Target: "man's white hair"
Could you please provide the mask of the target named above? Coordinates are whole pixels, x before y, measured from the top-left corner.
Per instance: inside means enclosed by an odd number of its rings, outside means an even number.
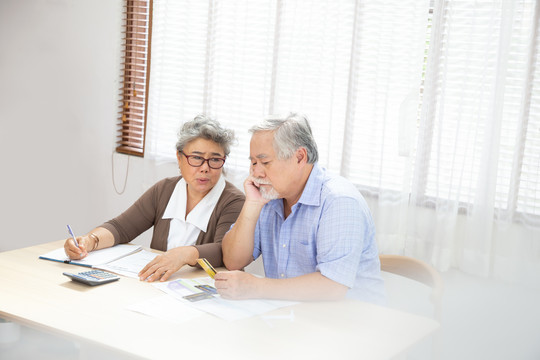
[[[317,145],[314,139],[311,128],[307,119],[304,115],[292,113],[285,117],[274,115],[269,116],[263,120],[263,122],[250,128],[249,131],[252,134],[263,131],[270,131],[274,132],[273,145],[275,151],[279,160],[283,160],[291,158],[294,154],[296,150],[302,147],[306,149],[307,153],[307,162],[312,164],[318,161],[318,152]]]

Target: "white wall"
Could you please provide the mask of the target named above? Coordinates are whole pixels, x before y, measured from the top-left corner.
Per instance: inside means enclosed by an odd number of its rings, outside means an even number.
[[[115,133],[118,104],[119,69],[121,50],[122,0],[0,0],[0,145],[1,163],[0,194],[1,222],[0,251],[4,251],[65,238],[67,234],[66,224],[71,224],[76,233],[84,233],[121,212],[137,198],[148,184],[143,180],[146,164],[143,159],[131,157],[126,193],[117,195],[112,184],[111,158],[115,145]],[[115,158],[117,186],[122,189],[127,156],[116,154]]]

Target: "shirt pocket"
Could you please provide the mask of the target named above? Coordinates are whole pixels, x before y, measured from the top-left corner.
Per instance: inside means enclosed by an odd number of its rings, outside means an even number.
[[[299,240],[294,246],[291,256],[294,259],[295,267],[297,267],[299,272],[298,275],[314,272],[316,270],[317,262],[317,253],[315,244],[308,240]]]

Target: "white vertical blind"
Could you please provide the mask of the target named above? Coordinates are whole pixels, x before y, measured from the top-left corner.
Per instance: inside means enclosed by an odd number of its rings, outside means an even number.
[[[515,184],[517,195],[516,211],[523,215],[523,220],[528,223],[535,223],[540,215],[540,86],[540,5],[531,1],[524,4],[520,7],[518,22],[521,26],[518,32],[520,42],[515,46],[520,49],[520,53],[525,55],[525,61],[521,62],[522,57],[516,56],[514,62],[515,71],[521,75],[517,78],[514,86],[518,88],[514,95],[515,99],[520,104],[519,113],[514,114],[520,121],[518,127],[519,131],[516,137],[516,145],[520,145],[516,155],[509,164],[515,169],[512,174],[515,179],[520,179]],[[522,148],[524,158],[520,162],[520,152]],[[517,164],[521,164],[521,172]]]
[[[234,129],[241,145],[234,149],[227,163],[227,167],[246,169],[248,165],[248,146],[249,140],[248,127],[260,120],[262,115],[267,113],[271,82],[276,5],[275,1],[181,1],[164,0],[155,2],[154,16],[155,20],[153,47],[153,58],[160,59],[151,65],[153,79],[150,85],[149,130],[148,150],[151,157],[162,159],[173,159],[177,132],[182,123],[201,113],[213,116],[227,126]]]
[[[356,34],[353,46],[353,66],[350,86],[353,90],[348,116],[347,140],[345,148],[349,158],[344,164],[343,173],[355,183],[366,190],[378,190],[410,191],[411,163],[415,145],[414,133],[417,126],[418,107],[424,60],[424,53],[429,14],[429,1],[402,1],[361,2],[356,14]]]
[[[279,47],[277,51],[275,98],[272,111],[276,113],[300,112],[308,115],[318,146],[321,164],[336,173],[341,172],[343,141],[349,79],[355,5],[354,1],[340,1],[324,0],[322,1],[284,1],[279,16]]]
[[[472,9],[467,5],[467,1],[451,1],[444,10],[446,16],[443,27],[445,38],[441,45],[441,58],[431,60],[439,64],[439,72],[437,88],[439,96],[430,96],[436,103],[435,117],[426,119],[433,128],[429,160],[427,176],[427,187],[421,191],[428,197],[463,201],[464,204],[472,204],[477,193],[480,171],[487,160],[483,155],[491,150],[486,136],[498,136],[498,131],[490,132],[500,125],[500,114],[494,112],[494,99],[500,95],[496,86],[500,45],[501,6],[495,6],[488,2],[481,3]]]
[[[202,111],[236,130],[239,141],[227,165],[245,171],[247,167],[249,136],[246,129],[270,113],[303,112],[310,118],[319,147],[321,165],[347,177],[367,193],[412,194],[413,199],[425,204],[440,200],[458,201],[462,210],[470,209],[481,194],[478,189],[487,185],[486,178],[495,179],[493,205],[501,217],[513,217],[517,214],[540,215],[538,180],[538,84],[538,9],[534,0],[477,2],[473,4],[468,0],[435,1],[423,0],[366,2],[345,0],[307,1],[189,1],[157,0],[154,5],[154,17],[147,148],[149,157],[173,159],[176,133],[182,123]],[[427,54],[425,94],[420,94]]]
[[[149,99],[146,150],[149,158],[166,159],[171,160],[175,158],[175,150],[176,136],[181,124],[187,120],[202,112],[204,100],[206,59],[207,51],[208,2],[202,1],[154,1],[154,20],[152,38],[152,49],[151,78],[149,89]]]
[[[249,162],[249,140],[250,136],[247,130],[251,125],[260,121],[262,114],[267,114],[270,94],[272,69],[274,49],[274,36],[276,3],[269,1],[218,1],[214,2],[213,30],[210,41],[213,50],[209,57],[212,63],[208,71],[209,75],[207,81],[211,89],[206,113],[216,118],[230,128],[234,129],[240,145],[234,148],[227,162],[227,167],[235,169],[247,169]]]
[[[473,273],[486,274],[493,270],[498,248],[495,244],[504,232],[495,233],[498,223],[507,226],[522,222],[535,234],[540,233],[540,51],[539,6],[536,0],[387,0],[381,1],[317,0],[154,0],[154,18],[146,148],[147,157],[174,161],[176,134],[182,123],[202,112],[212,116],[236,131],[239,141],[225,165],[235,173],[248,173],[249,128],[270,113],[301,112],[309,117],[320,152],[320,163],[331,171],[347,177],[369,198],[374,211],[380,248],[426,258],[441,268],[456,265]]]
[[[428,81],[434,81],[424,99],[423,107],[435,109],[432,114],[426,113],[422,119],[423,135],[419,140],[424,153],[417,164],[419,183],[424,185],[416,189],[418,195],[430,203],[435,199],[457,201],[463,209],[471,209],[488,187],[493,186],[493,194],[483,194],[492,198],[493,206],[501,217],[511,217],[518,213],[538,214],[540,203],[538,164],[540,157],[539,153],[528,149],[538,149],[538,108],[531,102],[538,76],[538,36],[534,31],[538,26],[534,1],[501,1],[479,2],[472,7],[470,1],[443,1],[437,39],[440,46],[436,56],[427,60],[432,69]]]

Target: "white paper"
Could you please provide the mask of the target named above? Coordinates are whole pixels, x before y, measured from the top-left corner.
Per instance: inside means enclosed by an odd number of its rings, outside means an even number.
[[[205,284],[214,286],[214,280],[209,277],[204,278],[188,279],[179,279],[172,281],[154,284],[154,286],[175,298],[192,307],[214,315],[226,320],[231,321],[237,320],[263,314],[270,311],[283,307],[296,304],[299,302],[261,299],[239,300],[229,300],[223,299],[217,294],[213,298],[192,302],[183,299],[183,296],[203,291],[201,291],[193,286]]]
[[[96,266],[97,268],[115,273],[121,275],[134,278],[139,278],[138,273],[151,261],[155,258],[158,254],[142,249],[142,250],[103,265]]]
[[[179,279],[167,282],[153,283],[153,286],[170,295],[177,299],[187,302],[189,302],[182,297],[184,296],[196,293],[203,292],[194,286],[199,285],[209,285],[214,287],[214,280],[209,277],[201,277],[203,278],[187,279]]]
[[[172,297],[167,295],[161,295],[161,296],[153,298],[130,305],[126,307],[129,310],[137,312],[164,320],[179,323],[183,323],[200,316],[204,313],[192,307],[191,307]]]
[[[241,300],[227,300],[218,296],[214,298],[191,303],[189,304],[197,309],[207,312],[226,320],[231,321],[247,318],[253,316],[260,315],[279,308],[297,304],[297,302],[276,300],[259,299]]]
[[[120,244],[119,245],[90,252],[84,259],[76,260],[70,260],[68,256],[65,253],[64,248],[60,248],[52,251],[40,256],[40,258],[56,261],[64,262],[68,262],[72,264],[81,265],[92,267],[105,264],[109,262],[113,261],[137,251],[141,249],[141,245]]]

